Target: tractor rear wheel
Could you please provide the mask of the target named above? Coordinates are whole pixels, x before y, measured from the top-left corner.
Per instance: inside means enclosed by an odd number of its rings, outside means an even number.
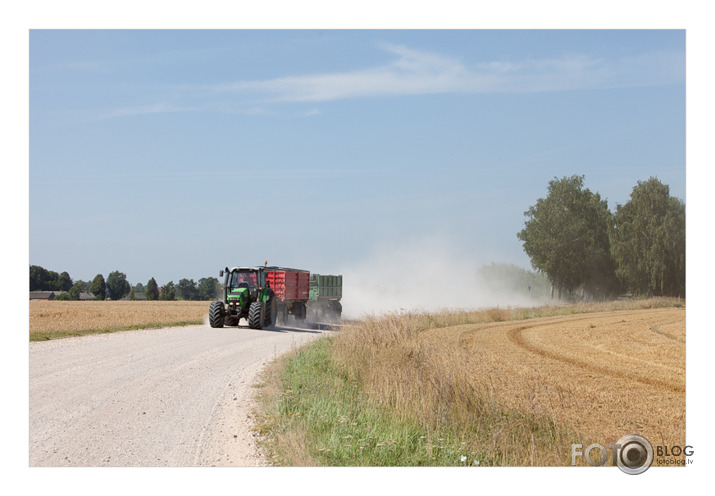
[[[269,328],[274,326],[276,322],[278,307],[278,305],[274,298],[269,298],[265,303],[265,307],[263,324],[263,328]]]
[[[223,302],[219,301],[214,301],[210,304],[209,315],[209,323],[212,328],[222,328],[224,325],[224,307]]]
[[[264,303],[256,301],[258,302],[252,302],[249,308],[248,319],[248,323],[250,328],[255,329],[261,329],[263,320],[264,308]]]

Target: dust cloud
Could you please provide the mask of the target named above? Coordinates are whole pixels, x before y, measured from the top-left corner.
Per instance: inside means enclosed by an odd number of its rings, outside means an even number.
[[[465,253],[454,245],[442,240],[429,239],[418,242],[384,244],[357,263],[342,268],[340,272],[343,276],[343,318],[356,319],[371,315],[411,312],[432,312],[446,310],[472,310],[497,307],[517,307],[534,306],[543,301],[543,284],[534,284],[528,280],[512,281],[496,280],[499,271],[482,271],[487,262]],[[510,266],[530,277],[538,277],[522,269]]]

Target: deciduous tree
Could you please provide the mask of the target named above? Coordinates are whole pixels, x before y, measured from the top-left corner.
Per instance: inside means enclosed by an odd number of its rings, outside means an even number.
[[[120,300],[130,292],[131,286],[127,280],[126,276],[127,275],[118,271],[114,271],[109,274],[106,282],[107,290],[107,296],[113,300]]]
[[[30,265],[30,291],[66,291],[72,286],[72,282],[67,271],[60,274],[56,272],[48,270],[40,266],[34,265]]]
[[[212,300],[216,298],[220,290],[220,284],[218,280],[214,277],[207,278],[201,278],[198,283],[198,288],[199,298],[202,300]]]
[[[617,265],[616,273],[626,288],[636,293],[654,295],[685,296],[685,204],[678,199],[670,196],[669,186],[663,184],[656,178],[652,177],[647,181],[640,181],[633,189],[628,202],[624,205],[618,205],[610,235],[613,254]]]
[[[73,282],[70,276],[67,272],[62,272],[57,279],[57,290],[62,291],[68,291],[73,287]]]
[[[103,300],[106,298],[107,293],[107,289],[106,285],[105,280],[102,274],[97,274],[90,285],[89,290],[95,297],[96,299]]]
[[[176,289],[172,280],[166,284],[162,286],[160,294],[159,299],[162,300],[172,301],[176,299]]]
[[[69,295],[72,300],[79,300],[80,293],[84,292],[86,283],[85,282],[80,280],[73,284],[73,285],[69,290]]]
[[[552,284],[551,295],[553,299],[555,289],[560,299],[564,290],[574,290],[581,287],[595,297],[613,290],[614,278],[614,266],[610,256],[608,229],[611,217],[606,200],[601,200],[600,195],[584,187],[584,176],[574,175],[550,181],[546,198],[541,198],[523,214],[528,218],[522,231],[517,234],[534,268],[546,274]]]
[[[153,276],[148,282],[145,289],[145,295],[148,300],[157,300],[159,297],[159,293],[158,286]]]
[[[180,295],[182,299],[187,300],[198,300],[198,291],[195,283],[192,279],[188,279],[184,278],[179,281],[177,288]]]

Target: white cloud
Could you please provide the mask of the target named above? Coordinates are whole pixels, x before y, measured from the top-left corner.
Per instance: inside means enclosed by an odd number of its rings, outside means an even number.
[[[282,77],[258,81],[244,81],[212,86],[214,90],[224,92],[253,92],[266,94],[271,101],[313,102],[363,97],[428,94],[463,93],[537,92],[677,83],[684,80],[684,54],[667,52],[646,54],[626,59],[605,60],[580,54],[544,59],[535,59],[520,61],[495,61],[469,66],[457,59],[440,54],[415,50],[404,46],[384,45],[383,49],[398,57],[387,65],[353,71]]]
[[[100,118],[109,118],[156,114],[172,112],[184,112],[197,110],[193,107],[185,107],[164,103],[155,103],[157,104],[148,105],[128,106],[115,108],[101,115]]]

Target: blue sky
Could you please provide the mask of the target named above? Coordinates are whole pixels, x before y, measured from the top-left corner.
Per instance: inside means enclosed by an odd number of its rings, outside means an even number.
[[[609,208],[626,201],[636,182],[654,176],[670,186],[672,195],[685,200],[685,30],[579,31],[487,30],[111,31],[34,30],[30,32],[29,94],[30,98],[29,225],[30,263],[86,280],[119,269],[133,283],[213,276],[225,265],[279,264],[331,274],[390,260],[399,265],[402,252],[427,247],[423,255],[449,258],[455,263],[508,263],[531,267],[515,234],[524,226],[523,212],[545,193],[549,179],[583,173],[586,186],[608,200]]]

